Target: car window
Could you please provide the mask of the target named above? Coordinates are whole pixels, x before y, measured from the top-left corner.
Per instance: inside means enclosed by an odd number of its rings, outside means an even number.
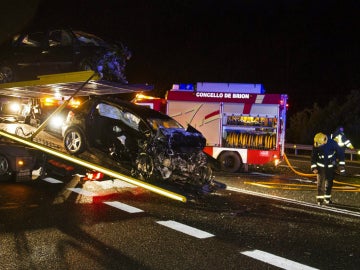
[[[114,119],[119,120],[123,118],[122,111],[118,108],[114,106],[104,103],[99,103],[96,108],[97,108],[99,115],[102,116]]]
[[[63,30],[54,30],[49,33],[49,46],[52,47],[57,47],[70,46],[71,44],[71,38],[68,32],[67,32]]]
[[[124,109],[111,105],[104,103],[99,103],[96,107],[97,110],[100,116],[106,117],[120,121],[126,125],[138,131],[144,128],[143,125],[140,128],[141,119],[142,118],[140,118],[134,114]]]
[[[21,46],[30,47],[40,47],[42,46],[44,41],[45,41],[45,34],[42,32],[36,32],[34,33],[30,33],[24,36],[19,45]]]
[[[77,39],[80,41],[82,45],[87,46],[105,46],[105,41],[95,35],[80,31],[74,31],[74,33]]]
[[[133,128],[134,129],[139,131],[139,124],[141,119],[137,116],[130,112],[124,111],[124,118],[122,119],[121,120],[127,125]]]

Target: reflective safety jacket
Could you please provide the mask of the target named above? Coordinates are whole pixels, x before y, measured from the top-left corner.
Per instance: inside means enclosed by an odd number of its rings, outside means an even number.
[[[354,148],[349,139],[347,139],[344,133],[339,130],[336,130],[332,135],[331,133],[331,138],[337,142],[340,147],[345,148],[354,149]]]
[[[338,165],[341,166],[345,166],[345,156],[344,152],[339,146],[333,139],[328,139],[327,143],[318,147],[313,147],[311,158],[311,170],[322,168],[330,168],[334,167],[338,159]]]

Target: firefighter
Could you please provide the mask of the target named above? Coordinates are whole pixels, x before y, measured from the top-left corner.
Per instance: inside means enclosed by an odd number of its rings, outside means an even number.
[[[331,138],[337,142],[339,146],[340,146],[343,150],[345,154],[345,149],[348,148],[352,150],[354,149],[354,147],[350,141],[351,140],[347,139],[344,133],[344,128],[342,127],[338,127],[332,135],[331,133]]]
[[[334,162],[338,161],[339,168],[341,174],[345,174],[345,157],[344,153],[336,142],[323,133],[317,133],[314,138],[314,143],[312,151],[311,160],[311,169],[314,174],[317,174],[317,193],[316,200],[319,205],[332,203],[331,198],[331,193],[333,184],[335,165],[334,167]]]

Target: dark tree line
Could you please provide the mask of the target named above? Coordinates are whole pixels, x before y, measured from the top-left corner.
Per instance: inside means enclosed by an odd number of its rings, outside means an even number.
[[[286,141],[290,143],[306,144],[308,145],[313,143],[313,138],[316,133],[321,132],[330,135],[337,127],[342,126],[344,127],[345,134],[352,143],[356,149],[360,149],[360,94],[358,90],[354,90],[346,96],[345,102],[341,102],[337,99],[333,99],[325,106],[321,107],[316,103],[314,103],[312,108],[307,108],[302,111],[296,113],[289,118],[287,125],[288,127],[286,137]]]

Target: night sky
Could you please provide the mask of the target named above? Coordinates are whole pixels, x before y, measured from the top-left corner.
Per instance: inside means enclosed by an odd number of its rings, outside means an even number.
[[[290,98],[290,105],[294,110],[311,107],[314,102],[323,105],[336,96],[339,100],[353,89],[360,89],[360,55],[359,51],[360,13],[360,1],[315,0],[311,1],[289,0],[278,1],[264,0],[225,0],[221,1],[207,0],[103,0],[99,1],[81,0],[44,1],[40,0],[12,0],[0,19],[3,26],[0,33],[0,41],[7,35],[28,25],[65,25],[99,35],[105,39],[123,42],[133,53],[126,72],[129,83],[152,83],[160,94],[171,88],[172,83],[221,82],[262,83],[268,93],[287,93]],[[21,6],[14,2],[25,2]]]

